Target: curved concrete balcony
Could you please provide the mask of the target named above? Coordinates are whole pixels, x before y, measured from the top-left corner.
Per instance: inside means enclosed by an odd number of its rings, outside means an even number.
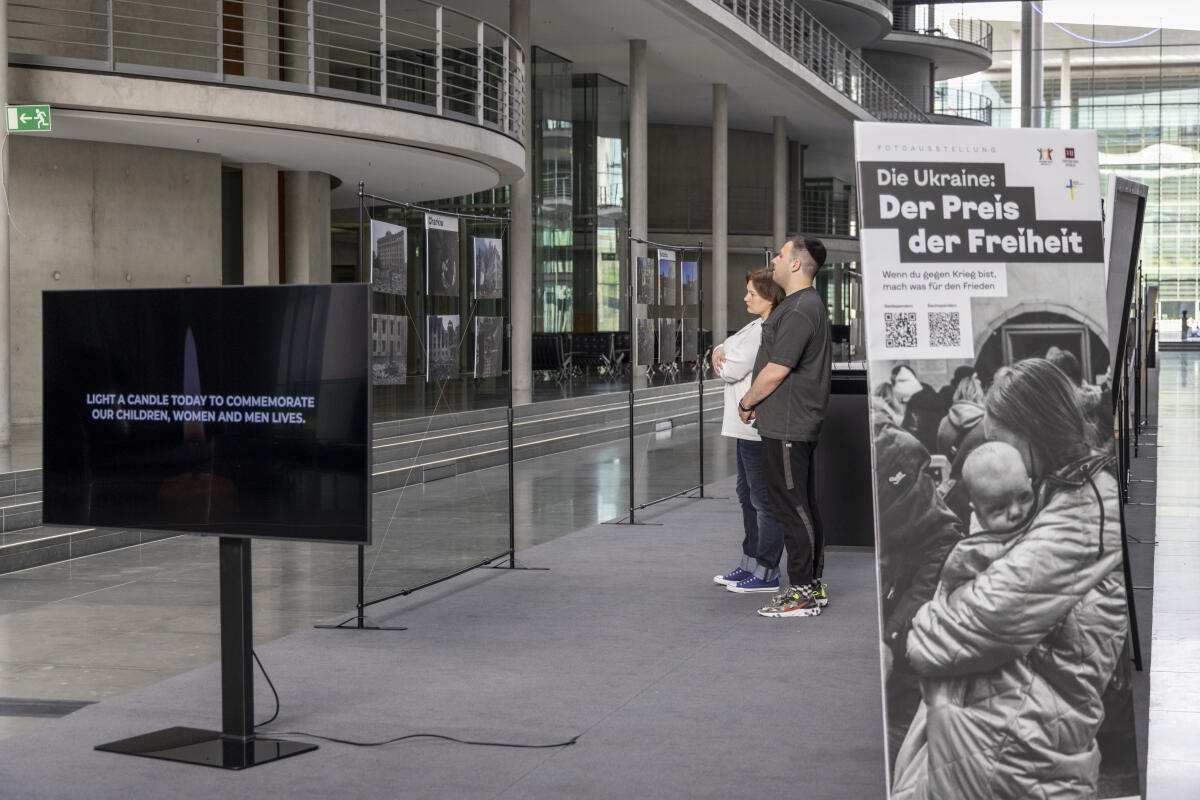
[[[942,6],[930,4],[896,7],[893,13],[893,29],[885,38],[869,45],[870,49],[919,57],[935,65],[935,80],[945,80],[982,71],[992,65],[992,27],[988,22],[948,11]]]
[[[938,85],[934,90],[932,111],[933,121],[946,123],[990,126],[992,122],[992,99],[974,92]]]
[[[892,29],[893,14],[890,0],[805,0],[802,5],[839,39],[853,48],[860,48],[883,37]]]
[[[927,115],[884,78],[856,52],[824,26],[818,18],[793,0],[713,0],[767,39],[778,48],[812,72],[832,88],[882,121],[927,122]]]
[[[52,0],[9,2],[10,102],[51,103],[55,137],[216,152],[231,163],[273,163],[281,168],[324,171],[344,181],[347,193],[363,177],[378,191],[402,200],[458,195],[512,182],[523,173],[525,118],[523,51],[507,33],[477,18],[422,0],[263,1],[99,0],[83,3]]]

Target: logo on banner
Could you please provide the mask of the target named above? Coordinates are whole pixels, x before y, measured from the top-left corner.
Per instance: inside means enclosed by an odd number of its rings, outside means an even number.
[[[1065,187],[1068,191],[1071,200],[1075,200],[1075,190],[1081,186],[1081,183],[1073,179],[1069,179],[1069,180]]]
[[[1067,166],[1075,167],[1077,163],[1075,152],[1075,148],[1071,147],[1064,148],[1064,154],[1063,163]]]
[[[1037,148],[1039,162],[1044,165],[1052,163],[1052,156],[1053,148]]]

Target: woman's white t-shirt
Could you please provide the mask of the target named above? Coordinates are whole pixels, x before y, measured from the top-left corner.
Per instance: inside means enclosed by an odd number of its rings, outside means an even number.
[[[757,441],[761,439],[755,427],[742,422],[738,412],[738,404],[748,391],[752,382],[754,364],[761,340],[762,318],[756,318],[740,330],[725,340],[720,346],[724,353],[726,361],[719,375],[726,384],[724,388],[724,408],[721,434],[730,437]]]

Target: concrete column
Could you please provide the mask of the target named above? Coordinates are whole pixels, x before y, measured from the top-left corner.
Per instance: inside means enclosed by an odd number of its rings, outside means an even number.
[[[630,40],[629,57],[629,158],[628,173],[630,221],[630,230],[633,237],[648,238],[648,117],[646,60],[647,44],[645,40]],[[648,384],[646,372],[635,367],[633,374],[633,385],[635,389],[644,387]],[[646,245],[634,244],[630,250],[634,258],[646,255]],[[633,334],[631,339],[636,350],[636,322],[630,319],[628,325]],[[636,262],[631,262],[629,266],[630,272],[630,291]],[[637,316],[645,315],[647,308],[643,305],[638,305]]]
[[[1020,34],[1020,48],[1021,78],[1020,127],[1025,128],[1031,127],[1032,121],[1031,103],[1032,99],[1032,48],[1033,14],[1031,0],[1023,0],[1022,7]]]
[[[1030,3],[1032,10],[1031,19],[1031,30],[1030,89],[1031,127],[1043,127],[1044,123],[1045,102],[1044,81],[1043,16],[1040,12],[1042,7],[1041,3]]]
[[[795,152],[795,174],[793,178],[795,187],[796,207],[796,216],[794,230],[799,234],[804,232],[803,216],[804,198],[804,179],[805,175],[804,164],[804,156],[806,145],[794,142]]]
[[[0,187],[3,191],[0,195],[0,446],[11,445],[11,356],[12,352],[11,325],[11,282],[9,252],[9,217],[11,212],[8,206],[9,188],[9,144],[6,124],[0,133],[0,173]],[[0,0],[0,109],[5,108],[8,100],[7,85],[8,72],[7,0]]]
[[[1018,26],[1011,31],[1012,42],[1011,47],[1010,79],[1011,97],[1010,127],[1017,128],[1021,127],[1022,85],[1021,49],[1022,35],[1021,30]]]
[[[787,229],[787,203],[788,171],[786,118],[777,115],[773,120],[774,163],[773,174],[773,246],[778,246],[786,239]]]
[[[1071,98],[1071,69],[1070,50],[1065,49],[1061,50],[1060,84],[1060,121],[1059,128],[1064,129],[1070,129],[1072,125]]]
[[[270,5],[256,2],[242,4],[244,32],[244,76],[263,79],[276,79],[278,75],[279,56],[274,37],[278,29],[278,10]]]
[[[509,32],[524,51],[524,104],[526,116],[524,143],[526,154],[526,167],[524,176],[512,185],[509,242],[510,295],[509,300],[512,354],[511,363],[514,405],[532,403],[532,318],[533,228],[532,183],[534,171],[531,138],[535,123],[531,100],[532,73],[530,31],[530,0],[509,0]]]
[[[728,125],[727,86],[723,84],[713,84],[712,133],[713,148],[712,157],[712,204],[713,276],[711,297],[713,342],[724,340],[728,328],[727,317],[728,295]]]
[[[629,60],[630,69],[629,98],[629,190],[630,226],[633,236],[648,238],[648,126],[647,105],[646,40],[631,40]]]
[[[243,207],[242,214],[243,236],[243,284],[248,285],[270,285],[279,283],[278,190],[278,170],[275,166],[264,164],[247,164],[242,167],[243,181]]]
[[[326,173],[306,171],[284,172],[284,200],[285,282],[291,284],[327,283],[331,280],[330,178]]]
[[[307,0],[279,0],[279,20],[282,39],[279,43],[280,52],[279,63],[281,80],[303,84],[308,83],[308,55]]]

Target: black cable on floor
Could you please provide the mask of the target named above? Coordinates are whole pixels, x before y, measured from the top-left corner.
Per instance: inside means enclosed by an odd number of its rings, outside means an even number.
[[[376,747],[416,738],[430,738],[468,745],[532,749],[549,749],[569,746],[575,744],[582,734],[577,735],[566,741],[547,744],[529,744],[487,741],[466,740],[444,735],[424,733],[416,733],[376,742],[363,742],[336,738],[300,731],[272,731],[272,735],[290,735],[307,737],[329,742],[361,747]],[[275,712],[267,721],[255,724],[256,729],[274,721],[280,713],[280,700],[277,692],[257,653],[252,650],[252,655],[272,691],[275,701]]]
[[[285,735],[302,736],[330,742],[362,747],[373,747],[385,745],[416,738],[427,738],[438,739],[468,745],[515,748],[538,749],[546,749],[563,747],[575,744],[582,734],[577,735],[568,740],[560,742],[547,744],[531,744],[485,741],[466,740],[444,735],[424,733],[411,734],[375,742],[364,742],[328,737],[301,731],[271,731],[272,735]]]
[[[278,716],[280,711],[280,702],[278,694],[272,682],[256,652],[252,650],[252,655],[273,693],[275,702],[275,710],[273,715],[267,720],[261,723],[256,723],[255,728],[272,723]]]

